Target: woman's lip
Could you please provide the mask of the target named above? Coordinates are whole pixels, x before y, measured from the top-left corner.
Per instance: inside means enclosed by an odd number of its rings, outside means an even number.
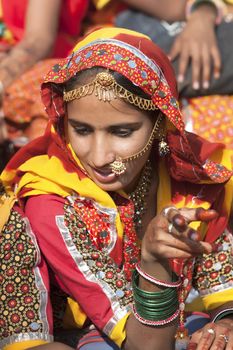
[[[115,180],[116,176],[110,169],[102,170],[104,169],[97,169],[92,167],[92,171],[95,177],[98,181],[103,183],[107,183],[111,182]]]

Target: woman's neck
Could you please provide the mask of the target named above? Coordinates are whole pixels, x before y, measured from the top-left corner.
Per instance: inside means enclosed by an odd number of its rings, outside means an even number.
[[[154,170],[149,192],[147,198],[147,209],[144,214],[142,218],[142,228],[139,233],[138,231],[137,234],[139,239],[142,239],[149,223],[155,216],[157,212],[157,192],[159,183],[159,179],[157,171],[155,172]]]

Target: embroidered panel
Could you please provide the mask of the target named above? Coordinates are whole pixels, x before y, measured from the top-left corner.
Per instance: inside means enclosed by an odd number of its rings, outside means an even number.
[[[22,218],[18,212],[13,210],[8,221],[3,230],[0,243],[0,257],[1,265],[0,280],[1,284],[0,307],[0,349],[3,345],[26,340],[40,339],[47,340],[52,338],[48,335],[49,328],[46,316],[46,308],[48,296],[45,288],[37,265],[40,259],[39,251],[34,237],[26,220]]]
[[[120,305],[124,307],[128,305],[132,302],[132,291],[131,284],[125,279],[123,266],[118,266],[108,254],[108,249],[101,248],[97,248],[96,244],[93,243],[89,231],[86,226],[76,213],[72,211],[71,207],[69,205],[65,205],[65,223],[68,229],[72,234],[73,243],[76,247],[78,252],[82,252],[82,262],[89,267],[88,269],[97,281],[101,284],[104,290],[104,285],[110,287],[111,292],[118,301]]]
[[[201,257],[196,259],[194,271],[194,287],[199,290],[201,296],[210,294],[231,288],[233,288],[233,237],[231,233],[226,230],[223,234],[215,243],[219,245],[218,252],[213,254],[205,254]]]

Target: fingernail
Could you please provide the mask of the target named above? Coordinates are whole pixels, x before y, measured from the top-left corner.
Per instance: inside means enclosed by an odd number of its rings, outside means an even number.
[[[197,81],[193,83],[193,88],[194,90],[198,90],[199,88],[199,81],[198,83]]]
[[[186,228],[186,223],[185,219],[182,215],[178,214],[174,215],[174,216],[172,220],[175,227],[179,230],[185,230]]]
[[[218,215],[216,211],[211,209],[209,210],[208,210],[201,208],[197,208],[196,212],[197,220],[204,221],[210,221],[216,218]]]
[[[184,80],[184,76],[182,75],[178,75],[178,78],[177,79],[179,83],[182,83]]]
[[[194,241],[198,241],[200,237],[198,232],[193,229],[190,229],[188,233],[188,237],[192,240]]]
[[[204,81],[203,83],[203,87],[204,89],[208,89],[209,87],[209,82],[208,81]]]

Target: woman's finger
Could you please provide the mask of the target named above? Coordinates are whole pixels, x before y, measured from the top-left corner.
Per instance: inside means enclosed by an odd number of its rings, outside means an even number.
[[[190,57],[190,53],[189,52],[185,46],[184,44],[182,47],[182,50],[180,52],[179,62],[178,75],[178,82],[181,83],[184,79],[185,74],[188,66]]]
[[[168,56],[171,61],[175,59],[180,53],[181,44],[180,43],[179,36],[174,42],[168,55]]]
[[[199,255],[204,253],[208,254],[212,252],[213,250],[212,244],[205,242],[199,241],[197,240],[195,241],[187,237],[183,234],[171,233],[167,234],[163,229],[156,228],[156,240],[150,242],[151,248],[154,242],[155,246],[156,245],[154,249],[159,256],[163,256],[167,258],[175,258],[173,257],[181,258],[194,256]]]
[[[227,331],[225,331],[218,335],[217,334],[213,343],[213,348],[221,350],[226,349],[226,347],[229,341],[229,334],[228,336],[229,332]],[[232,350],[232,347],[231,348]]]
[[[201,56],[199,51],[200,49],[197,44],[195,45],[193,44],[192,50],[190,55],[191,59],[192,75],[192,86],[194,90],[198,90],[200,87],[201,66]]]
[[[211,58],[208,46],[207,45],[203,45],[202,52],[202,86],[204,89],[208,89],[209,87],[210,76],[211,68]]]
[[[188,345],[187,350],[196,350],[198,345],[198,344],[194,342],[190,342]]]
[[[211,347],[215,339],[215,335],[216,335],[215,331],[215,327],[214,325],[210,323],[208,326],[208,329],[207,327],[203,329],[201,338],[200,339],[197,346],[196,350],[201,350],[205,349],[206,350],[211,349]]]
[[[196,255],[205,254],[209,254],[218,248],[214,245],[208,242],[204,242],[197,239],[192,239],[188,237],[184,234],[182,234],[178,236],[175,234],[172,235],[173,239],[171,242],[167,242],[168,246],[170,244],[177,249],[184,251],[191,254],[192,256]]]
[[[187,228],[189,223],[193,221],[201,221],[208,222],[214,219],[218,216],[218,214],[215,210],[211,209],[205,209],[200,207],[195,209],[187,208],[183,208],[179,209],[172,206],[166,208],[162,211],[163,215],[167,218],[168,221],[173,223],[177,228],[177,229],[181,228],[181,231],[186,229]]]
[[[232,350],[233,342],[233,331],[229,332],[229,335],[226,335],[225,342],[226,343],[225,350]]]
[[[179,211],[182,216],[184,216],[188,223],[192,222],[193,221],[199,221],[208,222],[218,217],[218,213],[213,209],[205,209],[201,207],[199,207],[195,209],[185,208],[180,209]]]
[[[196,211],[196,218],[197,221],[201,221],[208,222],[213,220],[217,218],[218,217],[218,213],[215,210],[211,209],[197,208]],[[194,222],[195,220],[195,219],[193,220]]]
[[[213,63],[213,70],[214,78],[217,79],[220,77],[221,69],[221,59],[220,52],[217,46],[217,45],[213,47],[211,52]]]

